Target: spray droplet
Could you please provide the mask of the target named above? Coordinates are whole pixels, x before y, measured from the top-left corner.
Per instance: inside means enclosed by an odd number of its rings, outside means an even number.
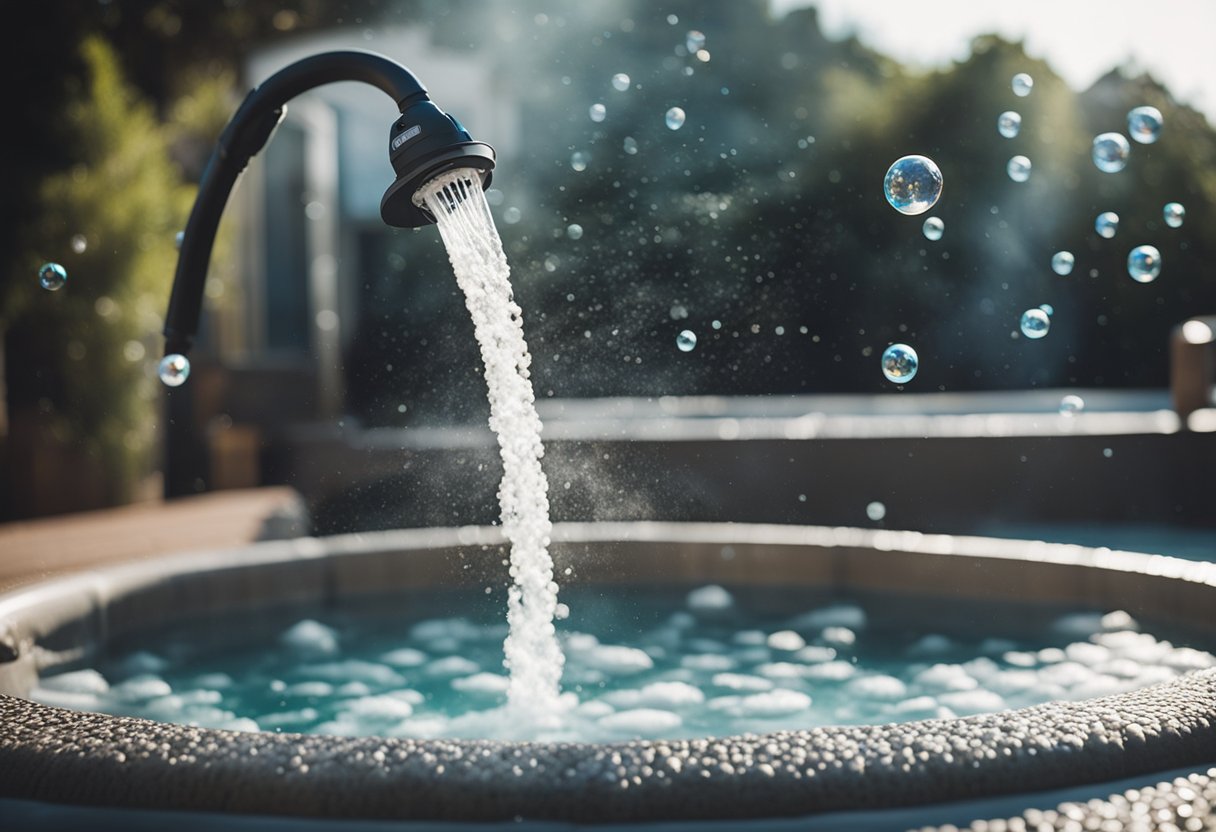
[[[1054,307],[1049,304],[1041,304],[1039,308],[1044,312],[1050,317],[1054,315]]]
[[[899,159],[890,166],[884,178],[884,193],[888,201],[896,210],[905,215],[918,215],[932,208],[941,196],[943,185],[943,176],[937,165],[927,157],[919,155],[907,155]]]
[[[1034,340],[1040,339],[1046,336],[1050,327],[1050,319],[1047,313],[1041,308],[1033,308],[1025,311],[1021,317],[1020,328],[1022,333],[1026,338]]]
[[[684,125],[686,118],[685,111],[679,107],[672,107],[665,113],[665,122],[667,127],[671,130],[678,130]]]
[[[706,43],[706,36],[701,32],[697,30],[691,30],[686,33],[685,47],[690,54],[694,54],[703,48]]]
[[[1131,250],[1128,256],[1127,265],[1129,276],[1134,280],[1141,283],[1149,283],[1156,279],[1160,273],[1162,264],[1159,250],[1152,245],[1140,245]]]
[[[1022,155],[1018,155],[1011,158],[1007,164],[1007,174],[1012,181],[1019,183],[1024,183],[1029,179],[1031,171],[1032,164],[1028,157]]]
[[[570,240],[579,240],[583,235],[583,230],[582,226],[576,223],[573,223],[567,226],[566,233]]]
[[[607,111],[605,105],[601,103],[594,103],[589,109],[589,116],[592,121],[598,123],[605,121]]]
[[[71,239],[70,244],[74,253],[81,254],[85,252],[87,248],[87,238],[81,234],[75,234]]]
[[[1109,132],[1098,135],[1094,138],[1092,148],[1092,158],[1096,167],[1103,172],[1114,173],[1122,171],[1126,166],[1130,152],[1130,146],[1126,138],[1121,133]]]
[[[1163,116],[1157,108],[1149,106],[1141,106],[1130,110],[1127,117],[1129,133],[1134,141],[1144,144],[1152,144],[1158,140],[1163,123]]]
[[[679,350],[683,352],[691,352],[695,347],[697,343],[697,338],[695,333],[690,330],[683,330],[677,335],[676,343]]]
[[[944,233],[945,222],[937,217],[928,217],[925,221],[922,227],[923,234],[929,241],[937,241],[941,239]]]
[[[1083,398],[1074,394],[1064,395],[1059,404],[1059,411],[1061,415],[1071,416],[1083,410],[1085,406]]]
[[[882,502],[874,501],[866,505],[866,514],[869,519],[874,522],[882,521],[885,517],[886,513],[886,507]]]
[[[625,73],[615,73],[612,78],[611,83],[614,89],[620,92],[625,92],[630,88],[631,80],[629,75]]]
[[[39,281],[42,288],[51,291],[57,291],[63,287],[67,281],[67,273],[63,266],[57,263],[51,263],[49,262],[42,265],[39,270]]]
[[[162,383],[167,386],[173,388],[181,386],[188,379],[191,367],[188,359],[183,355],[174,353],[166,355],[158,364],[158,375]]]
[[[1018,73],[1011,79],[1011,88],[1015,95],[1019,97],[1027,97],[1031,92],[1034,85],[1034,80],[1028,73]]]
[[[1057,275],[1066,276],[1072,273],[1075,263],[1075,257],[1071,252],[1062,250],[1055,253],[1052,258],[1051,263],[1052,269]]]
[[[572,169],[577,172],[581,172],[586,170],[591,157],[586,153],[582,151],[576,151],[571,156],[570,164]]]
[[[1104,212],[1095,219],[1095,230],[1098,235],[1106,239],[1110,239],[1114,237],[1118,229],[1119,221],[1119,216],[1113,212]]]
[[[1181,204],[1176,202],[1172,202],[1165,205],[1163,209],[1163,219],[1167,226],[1171,228],[1178,228],[1182,226],[1185,218],[1185,207]]]
[[[1019,134],[1022,118],[1019,113],[1012,111],[1007,111],[1000,114],[997,125],[999,134],[1006,138],[1014,138]]]
[[[893,344],[886,349],[882,355],[881,360],[882,371],[887,380],[897,384],[903,384],[909,382],[916,376],[918,369],[918,355],[913,348],[905,344]]]

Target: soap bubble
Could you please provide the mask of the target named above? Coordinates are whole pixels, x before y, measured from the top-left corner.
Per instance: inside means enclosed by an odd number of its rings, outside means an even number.
[[[606,116],[606,108],[604,104],[600,103],[594,103],[589,109],[589,116],[592,121],[597,123],[605,121]]]
[[[590,160],[590,156],[586,152],[580,151],[576,151],[571,155],[570,164],[572,169],[577,172],[582,172],[586,169]]]
[[[1015,95],[1019,97],[1026,97],[1031,93],[1034,83],[1033,79],[1028,73],[1018,73],[1011,79],[1011,88]]]
[[[1037,340],[1046,336],[1050,326],[1050,319],[1047,313],[1040,308],[1033,308],[1025,311],[1021,317],[1020,328],[1022,333],[1026,338]]]
[[[923,234],[929,241],[937,241],[942,238],[944,231],[944,221],[937,217],[928,217],[925,221],[922,227]]]
[[[1127,118],[1129,133],[1134,140],[1143,144],[1151,144],[1157,142],[1163,123],[1163,116],[1157,108],[1149,106],[1140,106],[1129,111]]]
[[[1158,249],[1150,245],[1140,245],[1131,250],[1128,256],[1127,265],[1129,275],[1134,280],[1141,283],[1149,283],[1157,278],[1161,270],[1161,256]]]
[[[1083,398],[1074,394],[1064,395],[1059,404],[1059,411],[1061,415],[1070,416],[1083,410],[1085,406]]]
[[[1171,228],[1177,228],[1182,226],[1185,218],[1185,207],[1181,204],[1176,202],[1172,202],[1165,205],[1163,209],[1163,217],[1165,224]]]
[[[706,38],[704,34],[697,30],[691,30],[686,33],[685,47],[690,54],[695,54],[705,46]]]
[[[1092,148],[1092,158],[1096,167],[1103,172],[1112,173],[1122,171],[1126,166],[1130,150],[1130,146],[1126,138],[1121,134],[1113,132],[1107,132],[1094,137]]]
[[[1075,257],[1071,252],[1062,250],[1055,253],[1052,258],[1051,263],[1052,269],[1057,275],[1066,276],[1072,273],[1075,263]]]
[[[1054,308],[1052,305],[1044,303],[1038,307],[1050,317],[1054,315]]]
[[[183,355],[174,353],[166,355],[160,362],[158,368],[158,376],[164,385],[175,388],[181,386],[188,379],[191,369],[189,360]]]
[[[631,82],[630,75],[623,73],[618,73],[613,75],[611,82],[614,89],[621,92],[627,91],[629,89]]]
[[[38,271],[40,285],[45,289],[51,291],[57,291],[65,286],[67,279],[67,273],[63,266],[57,263],[49,262],[42,265]]]
[[[697,343],[697,337],[695,333],[690,330],[683,330],[677,335],[676,343],[679,350],[683,352],[691,352],[695,347]]]
[[[999,134],[1006,138],[1014,138],[1020,133],[1021,119],[1020,114],[1014,111],[1007,111],[1000,114],[997,125]]]
[[[937,165],[929,158],[919,155],[907,155],[899,159],[890,166],[884,178],[884,193],[889,203],[899,212],[906,215],[918,215],[932,208],[941,196],[943,185],[943,176]]]
[[[890,381],[897,384],[909,383],[916,375],[918,370],[918,355],[913,348],[905,344],[893,344],[884,351],[881,358],[881,365],[884,376]]]
[[[1112,239],[1116,234],[1119,223],[1119,216],[1113,212],[1104,212],[1095,219],[1095,230],[1098,235],[1106,239]]]
[[[886,514],[886,507],[882,502],[874,501],[866,505],[866,515],[871,521],[878,522],[884,519]]]
[[[678,130],[684,125],[686,118],[685,111],[679,107],[672,107],[665,113],[665,122],[667,127],[671,130]]]
[[[573,223],[567,226],[566,233],[569,239],[574,240],[580,239],[583,235],[583,230],[582,226],[576,223]]]
[[[1012,181],[1019,183],[1025,182],[1029,179],[1032,166],[1031,162],[1026,156],[1018,155],[1011,158],[1007,164],[1007,174]]]

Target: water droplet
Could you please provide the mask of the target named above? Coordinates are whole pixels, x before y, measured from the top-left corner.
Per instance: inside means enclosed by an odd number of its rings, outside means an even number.
[[[1050,317],[1054,315],[1054,307],[1049,304],[1041,304],[1039,308],[1044,312]]]
[[[1046,336],[1050,327],[1050,319],[1047,313],[1040,308],[1033,308],[1025,311],[1021,317],[1020,330],[1026,338],[1034,340],[1040,339]]]
[[[937,241],[941,239],[943,235],[945,226],[944,221],[937,217],[928,217],[925,221],[922,227],[923,234],[929,241]]]
[[[1157,108],[1149,106],[1140,106],[1129,111],[1127,118],[1129,133],[1134,141],[1144,144],[1151,144],[1157,142],[1163,123],[1163,116]]]
[[[1149,245],[1140,245],[1131,250],[1128,256],[1127,265],[1129,276],[1134,280],[1141,283],[1149,283],[1156,279],[1160,273],[1162,264],[1160,252],[1156,247]]]
[[[590,156],[586,152],[580,151],[576,151],[571,156],[570,164],[572,169],[577,172],[582,172],[586,169],[590,160]]]
[[[1095,230],[1098,235],[1106,239],[1110,239],[1114,237],[1118,229],[1119,221],[1119,216],[1113,212],[1104,212],[1095,219]]]
[[[1018,155],[1011,158],[1007,164],[1007,174],[1012,181],[1019,183],[1025,182],[1029,179],[1032,166],[1031,162],[1026,156]]]
[[[158,375],[162,383],[169,387],[178,387],[185,383],[189,376],[191,367],[189,360],[183,355],[174,353],[166,355],[158,364]]]
[[[884,519],[886,514],[886,507],[882,502],[874,501],[866,505],[866,514],[869,519],[874,522],[878,522]]]
[[[881,365],[884,376],[890,381],[897,384],[903,384],[909,382],[916,376],[918,369],[918,355],[913,348],[905,344],[893,344],[884,351],[881,358]]]
[[[625,92],[630,88],[631,80],[629,75],[625,73],[615,73],[612,78],[611,83],[614,89],[621,92]]]
[[[685,47],[690,54],[694,54],[703,48],[706,42],[706,38],[704,34],[697,30],[691,30],[686,33]]]
[[[697,343],[697,337],[695,333],[690,330],[683,330],[677,335],[676,343],[679,350],[683,352],[691,352],[695,347]]]
[[[1053,256],[1051,262],[1052,269],[1057,275],[1064,276],[1071,274],[1075,264],[1075,257],[1070,251],[1058,251]]]
[[[184,231],[178,231],[175,235],[174,240],[175,248],[180,251],[184,238]]]
[[[42,265],[39,270],[39,281],[43,289],[51,291],[57,291],[63,287],[67,281],[67,273],[63,266],[57,263],[48,262]]]
[[[1163,219],[1167,226],[1171,228],[1177,228],[1182,226],[1185,218],[1185,207],[1181,204],[1176,202],[1172,202],[1165,205],[1163,209]]]
[[[1011,79],[1011,88],[1015,95],[1019,97],[1027,97],[1031,92],[1034,85],[1034,80],[1028,73],[1018,73]]]
[[[1094,138],[1092,148],[1092,158],[1096,167],[1103,172],[1112,173],[1122,171],[1126,166],[1130,152],[1130,146],[1126,138],[1121,133],[1109,132],[1098,135]]]
[[[997,125],[999,134],[1006,138],[1014,138],[1019,134],[1022,118],[1019,113],[1012,111],[1007,111],[1000,114]]]
[[[592,121],[598,123],[605,121],[607,111],[605,105],[601,103],[594,103],[589,109],[589,116]]]
[[[932,208],[941,196],[943,185],[943,176],[937,165],[927,157],[919,155],[906,155],[892,164],[885,175],[883,186],[886,199],[896,210],[905,215],[918,215]]]
[[[1085,406],[1083,398],[1074,394],[1064,395],[1059,404],[1059,411],[1061,415],[1071,416],[1083,410]]]
[[[678,130],[684,125],[686,118],[685,110],[679,107],[672,107],[665,113],[665,122],[667,127],[672,130]]]
[[[514,206],[508,206],[503,212],[503,219],[506,224],[517,224],[521,219],[522,215],[520,209]]]
[[[625,153],[629,155],[636,155],[638,151],[638,143],[632,136],[626,136],[623,140],[622,146]]]
[[[576,223],[568,224],[566,231],[567,236],[572,240],[579,240],[583,235],[583,230],[582,226]]]
[[[74,253],[81,254],[85,252],[87,248],[87,238],[81,234],[75,234],[71,239],[70,244]]]

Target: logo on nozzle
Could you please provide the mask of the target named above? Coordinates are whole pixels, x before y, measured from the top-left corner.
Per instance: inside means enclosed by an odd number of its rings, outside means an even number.
[[[395,151],[401,147],[407,141],[417,136],[421,133],[421,125],[415,125],[393,139],[391,143],[391,151]]]

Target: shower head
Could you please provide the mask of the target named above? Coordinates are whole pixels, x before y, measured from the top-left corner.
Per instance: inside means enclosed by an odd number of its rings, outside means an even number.
[[[416,198],[419,189],[439,175],[457,168],[469,168],[479,171],[482,189],[488,188],[495,163],[495,153],[490,145],[473,140],[465,128],[453,117],[443,112],[430,99],[422,99],[406,105],[390,130],[390,161],[398,177],[381,198],[381,218],[390,226],[409,228],[435,223],[435,219]]]

